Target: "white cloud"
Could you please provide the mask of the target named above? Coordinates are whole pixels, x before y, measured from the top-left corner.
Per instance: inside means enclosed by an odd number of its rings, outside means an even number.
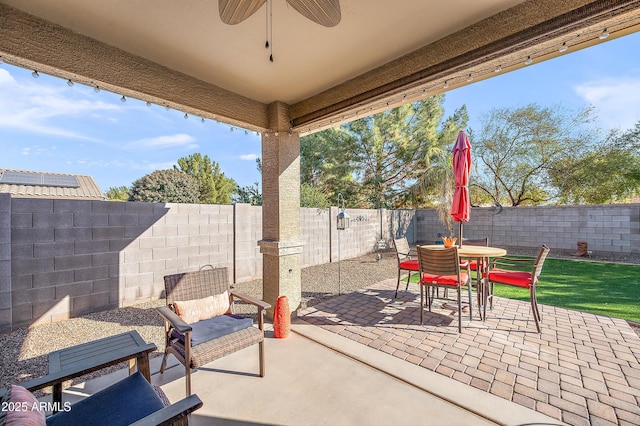
[[[603,79],[587,82],[579,85],[574,88],[575,92],[589,103],[595,106],[597,110],[599,121],[605,126],[609,128],[618,128],[625,130],[634,127],[637,122],[640,121],[640,77],[608,77]]]
[[[71,130],[60,127],[52,122],[62,122],[65,117],[79,117],[87,113],[118,110],[118,106],[99,101],[87,100],[77,96],[77,92],[71,92],[67,89],[40,83],[24,82],[17,81],[6,69],[0,69],[0,91],[2,95],[0,99],[0,127],[23,130],[28,132],[95,141],[94,139],[75,130]],[[75,97],[71,97],[68,93],[74,93]]]
[[[0,69],[0,87],[14,84],[18,83],[16,81],[13,77],[8,71],[4,69]]]
[[[48,146],[35,145],[23,147],[19,152],[24,156],[30,157],[34,157],[49,156],[52,152],[57,150],[57,146]]]
[[[142,139],[133,142],[129,145],[133,147],[152,148],[161,148],[182,147],[186,147],[190,149],[198,148],[198,145],[193,143],[195,138],[187,134],[177,134],[173,135],[168,135]]]
[[[241,160],[254,161],[258,158],[258,155],[254,154],[243,154],[245,155],[240,155],[239,157]]]

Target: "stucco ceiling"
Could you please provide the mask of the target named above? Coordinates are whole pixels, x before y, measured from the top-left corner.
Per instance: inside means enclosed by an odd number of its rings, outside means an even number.
[[[273,34],[271,42],[275,61],[269,62],[269,50],[265,49],[266,27],[266,4],[248,19],[236,25],[226,25],[220,19],[217,0],[118,0],[98,1],[76,0],[1,0],[6,4],[144,58],[263,103],[270,103],[277,100],[292,104],[318,93],[521,2],[512,0],[455,0],[441,1],[405,0],[398,2],[383,0],[344,0],[340,1],[342,20],[336,27],[328,28],[308,20],[282,0],[272,0]]]
[[[453,72],[474,72],[482,61],[499,60],[548,44],[558,43],[559,37],[573,37],[586,29],[598,31],[612,19],[618,19],[619,31],[637,25],[639,1],[537,0],[457,0],[437,1],[415,0],[341,0],[341,22],[331,29],[315,23],[301,15],[283,0],[272,0],[272,34],[269,38],[271,49],[264,49],[268,35],[266,5],[240,24],[227,25],[220,20],[217,0],[117,0],[101,1],[79,0],[0,0],[0,5],[11,5],[5,28],[0,15],[0,54],[22,66],[36,67],[59,76],[105,87],[133,96],[255,129],[271,127],[268,106],[277,101],[290,106],[291,123],[301,129],[311,123],[323,125],[345,120],[345,114],[362,115],[365,107],[370,111],[404,102],[408,92]],[[148,76],[137,81],[136,73],[153,72],[166,83],[161,86]],[[95,69],[85,65],[92,61],[85,50],[92,50],[101,64]],[[39,18],[55,24],[51,29],[40,23]],[[404,91],[404,98],[388,101]],[[9,13],[16,10],[22,15]]]

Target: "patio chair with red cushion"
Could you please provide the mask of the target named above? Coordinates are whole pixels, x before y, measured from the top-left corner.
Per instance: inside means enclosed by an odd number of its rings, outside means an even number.
[[[456,289],[457,293],[458,323],[458,331],[461,332],[462,316],[462,307],[461,294],[463,285],[468,287],[470,321],[472,318],[472,292],[470,279],[471,276],[468,267],[468,262],[463,262],[464,272],[461,271],[461,265],[457,247],[445,248],[430,248],[423,246],[417,246],[420,276],[421,300],[420,304],[421,324],[423,323],[424,298],[423,294],[426,286],[427,303],[430,312],[434,295],[429,295],[430,287],[432,292],[437,288]]]
[[[481,290],[480,292],[482,275],[485,266],[484,263],[484,258],[479,264],[477,259],[469,259],[469,269],[476,272],[475,280],[475,284],[473,284],[477,291],[478,307],[482,306],[481,305]],[[481,246],[489,246],[489,237],[478,239],[462,239],[462,245]]]
[[[490,295],[493,295],[493,288],[495,283],[529,289],[530,293],[530,299],[532,312],[538,333],[541,333],[540,323],[542,319],[537,302],[536,289],[538,282],[538,278],[542,270],[544,262],[550,250],[546,245],[542,245],[536,258],[523,258],[501,257],[495,258],[491,263],[488,278],[490,289]]]
[[[408,271],[406,291],[408,288],[412,271],[413,272],[418,272],[419,267],[416,253],[411,251],[411,250],[406,237],[392,240],[396,251],[398,266],[398,273],[397,284],[394,298],[397,297],[401,275],[402,271]]]

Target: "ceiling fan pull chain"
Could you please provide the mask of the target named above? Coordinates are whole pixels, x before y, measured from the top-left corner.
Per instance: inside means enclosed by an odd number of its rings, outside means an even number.
[[[268,17],[268,27],[269,35],[268,39],[271,39],[271,43],[270,44],[267,40],[267,45],[270,49],[270,54],[269,58],[270,62],[274,62],[273,55],[273,27],[272,4],[273,4],[272,0],[266,0],[267,1]]]
[[[268,4],[269,0],[267,0],[267,4],[265,6],[265,33],[266,31],[265,37],[266,41],[265,44],[265,48],[268,49],[270,45],[269,42],[269,9]]]

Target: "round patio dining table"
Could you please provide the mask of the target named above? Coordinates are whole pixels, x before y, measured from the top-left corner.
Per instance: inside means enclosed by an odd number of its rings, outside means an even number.
[[[479,268],[478,273],[482,284],[480,289],[478,289],[481,293],[482,306],[479,306],[479,311],[483,322],[486,318],[486,310],[487,300],[489,296],[488,289],[488,283],[487,279],[489,270],[489,263],[488,259],[491,257],[499,257],[507,255],[507,250],[502,248],[487,246],[464,245],[463,243],[462,247],[456,246],[458,249],[458,255],[463,258],[470,259],[476,259]],[[431,249],[444,249],[444,245],[425,245],[423,246]]]

